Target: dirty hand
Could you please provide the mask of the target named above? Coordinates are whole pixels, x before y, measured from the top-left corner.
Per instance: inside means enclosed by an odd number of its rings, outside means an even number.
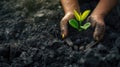
[[[62,38],[65,38],[67,36],[68,32],[68,21],[73,18],[74,18],[74,14],[72,13],[69,13],[65,14],[65,15],[60,22],[60,25]]]
[[[87,20],[89,22],[91,22],[93,28],[95,28],[94,31],[93,36],[95,40],[100,41],[103,37],[104,36],[105,28],[104,19],[100,17],[93,16],[89,16]]]

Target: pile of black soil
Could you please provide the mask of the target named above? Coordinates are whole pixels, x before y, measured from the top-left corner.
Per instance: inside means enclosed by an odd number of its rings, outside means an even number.
[[[0,0],[0,67],[120,67],[120,28],[119,30],[120,24],[120,16],[118,12],[116,12],[120,10],[118,6],[118,8],[114,8],[109,15],[105,18],[106,26],[106,32],[103,40],[95,46],[86,50],[87,51],[80,50],[80,46],[82,45],[83,46],[88,44],[93,40],[92,36],[93,30],[89,29],[86,31],[81,32],[83,33],[78,32],[74,29],[70,28],[69,33],[70,31],[69,35],[66,40],[61,39],[59,23],[63,15],[64,15],[59,0],[54,1],[54,0],[48,1],[50,0]],[[85,7],[91,8],[92,9],[96,3],[92,2],[84,4],[82,10],[86,9]]]

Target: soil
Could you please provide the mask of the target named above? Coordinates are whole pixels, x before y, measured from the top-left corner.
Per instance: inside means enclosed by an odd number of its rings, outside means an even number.
[[[85,51],[81,50],[81,46],[85,46],[95,40],[92,39],[93,29],[91,28],[85,31],[81,32],[79,32],[69,26],[69,33],[68,37],[64,40],[61,38],[60,31],[59,23],[61,19],[64,15],[64,13],[60,3],[59,0],[54,1],[54,0],[48,1],[50,0],[0,0],[0,67],[120,67],[120,28],[119,30],[120,24],[120,7],[118,6],[113,9],[105,19],[106,25],[106,32],[104,37],[102,41],[98,43],[93,47],[89,48]],[[92,10],[95,6],[97,2],[92,2],[83,4],[81,7],[82,12],[83,11],[88,8]]]

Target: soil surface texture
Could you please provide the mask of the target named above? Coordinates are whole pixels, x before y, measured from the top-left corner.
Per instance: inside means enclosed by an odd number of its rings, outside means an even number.
[[[89,48],[85,47],[89,44],[94,41],[92,36],[93,32],[93,28],[91,28],[85,31],[81,32],[79,32],[69,26],[69,34],[67,38],[63,40],[61,37],[60,32],[60,26],[59,24],[61,19],[64,15],[64,12],[59,1],[60,0],[9,0],[0,0],[0,67],[120,67],[120,8],[119,4],[113,9],[105,19],[106,29],[105,35],[103,39],[103,40],[98,43],[96,43],[93,47]],[[87,3],[82,4],[81,7],[81,11],[83,11],[87,9],[89,9],[93,10],[96,4],[95,0],[94,1]]]

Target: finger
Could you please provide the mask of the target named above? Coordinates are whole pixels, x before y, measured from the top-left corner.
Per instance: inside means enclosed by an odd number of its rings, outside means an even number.
[[[90,22],[93,28],[94,27],[96,26],[96,22],[93,17],[89,16],[87,19],[87,22]]]
[[[103,38],[105,30],[105,25],[103,24],[104,25],[100,24],[97,24],[95,28],[95,30],[93,36],[95,40],[99,41]]]
[[[62,38],[65,38],[66,37],[68,33],[67,24],[68,24],[66,20],[62,20],[60,23],[61,32]]]

